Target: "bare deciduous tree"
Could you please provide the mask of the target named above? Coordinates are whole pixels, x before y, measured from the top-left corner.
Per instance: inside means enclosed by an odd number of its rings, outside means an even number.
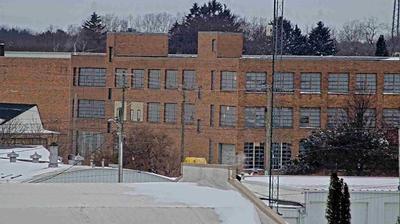
[[[177,21],[177,17],[167,13],[150,13],[148,14],[144,14],[146,15],[136,17],[133,24],[136,30],[140,32],[161,33],[167,33],[175,22]]]
[[[173,140],[166,134],[152,130],[151,128],[145,127],[138,127],[127,132],[124,145],[124,167],[129,168],[153,172],[164,175],[172,176],[179,174],[179,159],[178,150],[173,147]]]

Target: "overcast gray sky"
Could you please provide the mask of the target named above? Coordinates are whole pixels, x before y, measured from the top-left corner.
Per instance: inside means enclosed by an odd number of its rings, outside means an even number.
[[[65,28],[70,24],[79,24],[85,19],[94,11],[100,14],[112,13],[124,16],[131,14],[135,16],[148,13],[161,12],[167,12],[173,14],[180,12],[186,13],[195,1],[203,4],[206,0],[0,0],[0,25],[15,26],[37,30],[44,30],[51,24],[61,28]],[[393,4],[393,0],[286,0],[285,15],[290,19],[304,28],[310,27],[315,23],[320,20],[331,26],[338,28],[347,21],[355,19],[361,19],[372,16],[378,18],[379,22],[390,24]],[[221,2],[226,3],[233,12],[239,15],[248,17],[255,16],[271,17],[272,5],[273,0],[220,0]]]

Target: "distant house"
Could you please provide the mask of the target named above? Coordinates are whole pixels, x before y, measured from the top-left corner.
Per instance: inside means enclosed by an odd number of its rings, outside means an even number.
[[[33,104],[22,104],[4,103],[0,103],[0,145],[43,145],[47,147],[49,145],[53,142],[57,141],[58,132],[50,131],[45,129],[41,120],[40,114],[37,105]]]

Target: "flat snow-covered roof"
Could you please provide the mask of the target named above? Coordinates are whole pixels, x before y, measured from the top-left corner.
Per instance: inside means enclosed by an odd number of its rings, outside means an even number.
[[[67,59],[71,58],[71,52],[38,52],[20,51],[5,51],[5,57],[27,58],[54,58]]]
[[[193,183],[141,183],[139,184],[6,184],[0,185],[0,216],[3,223],[23,224],[30,223],[52,224],[56,222],[60,224],[89,223],[106,223],[123,224],[127,223],[138,224],[146,223],[151,224],[161,223],[170,224],[184,224],[188,223],[195,224],[205,223],[210,224],[222,223],[229,224],[257,224],[261,223],[254,205],[234,190],[223,190],[200,186]]]
[[[343,178],[348,185],[351,191],[396,191],[398,186],[399,181],[399,177],[370,177],[348,176],[341,176],[338,178]],[[330,176],[300,176],[280,175],[279,180],[280,186],[283,187],[302,190],[304,191],[325,190],[329,190]],[[248,183],[268,184],[269,180],[268,176],[246,176],[244,181]]]

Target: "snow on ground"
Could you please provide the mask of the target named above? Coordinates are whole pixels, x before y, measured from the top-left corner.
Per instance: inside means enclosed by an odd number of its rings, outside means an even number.
[[[0,183],[15,182],[22,182],[27,181],[31,179],[35,176],[46,173],[58,171],[64,169],[66,169],[71,166],[67,165],[59,164],[59,168],[49,168],[47,163],[36,163],[21,161],[17,161],[14,163],[10,163],[9,159],[0,159]]]
[[[229,224],[259,224],[260,220],[254,206],[237,192],[232,190],[222,190],[208,187],[200,186],[194,183],[142,183],[140,184],[135,184],[135,191],[128,193],[134,195],[145,195],[153,198],[162,203],[182,203],[192,207],[194,206],[201,207],[213,208],[220,218],[222,223]]]
[[[36,152],[37,154],[41,155],[40,161],[49,161],[49,157],[50,153],[49,152],[44,146],[38,145],[33,145],[31,146],[18,147],[6,148],[0,148],[0,158],[8,158],[7,154],[12,152],[13,151],[19,155],[17,159],[24,160],[33,160],[29,157],[32,155]]]
[[[367,177],[345,176],[340,176],[349,186],[350,190],[355,191],[392,191],[397,189],[399,182],[399,177]],[[293,188],[297,188],[305,190],[327,190],[329,186],[330,180],[330,176],[296,176],[282,175],[279,179],[280,185],[286,187]],[[268,176],[246,176],[244,181],[249,183],[254,182],[258,182],[267,185],[269,181]]]

